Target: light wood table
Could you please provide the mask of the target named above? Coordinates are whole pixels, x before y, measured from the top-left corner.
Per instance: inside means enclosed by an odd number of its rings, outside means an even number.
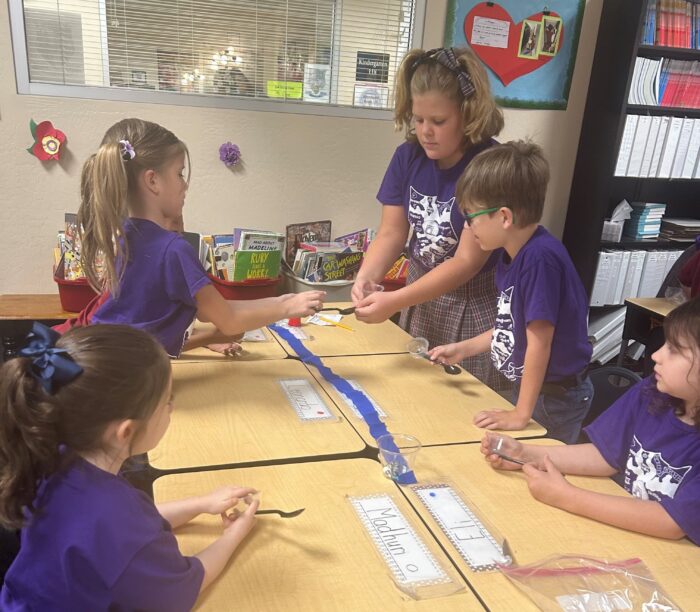
[[[407,344],[411,340],[411,336],[394,323],[388,320],[379,324],[367,324],[357,320],[354,314],[343,316],[341,323],[353,329],[353,332],[336,326],[321,326],[304,323],[301,328],[313,340],[303,341],[308,350],[320,357],[333,356],[402,353],[407,352]],[[347,302],[327,303],[323,307],[351,307],[353,303]],[[275,334],[280,340],[286,351],[292,356],[297,356],[285,341]],[[337,314],[333,311],[318,313],[322,314]]]
[[[477,412],[487,409],[512,409],[513,405],[467,372],[456,375],[445,374],[443,368],[407,354],[394,355],[372,355],[360,357],[330,357],[323,360],[324,364],[344,379],[356,382],[381,408],[387,415],[385,421],[391,433],[404,433],[413,435],[419,439],[423,445],[430,445],[480,441],[484,435],[484,430],[473,425],[473,418]],[[376,443],[361,419],[356,416],[335,390],[332,385],[323,379],[314,366],[307,366],[312,374],[329,394],[340,409],[356,427],[367,443],[376,447]],[[525,430],[511,433],[517,437],[545,436],[546,430],[532,420]]]
[[[59,295],[55,294],[8,294],[0,295],[0,320],[16,321],[21,320],[63,320],[74,317],[77,313],[64,311],[61,305]]]
[[[448,596],[418,601],[412,600],[395,586],[388,567],[379,555],[346,496],[388,493],[439,562],[454,574],[455,582],[464,588],[464,583],[448,559],[392,482],[383,477],[378,463],[368,459],[344,460],[169,475],[157,479],[154,484],[155,501],[160,502],[201,494],[227,484],[243,484],[256,487],[262,492],[262,507],[289,510],[304,507],[305,511],[296,518],[286,519],[273,515],[259,516],[254,528],[222,575],[199,599],[195,610],[253,610],[295,612],[323,611],[430,610],[484,610],[468,588]],[[191,555],[206,547],[221,533],[220,518],[203,515],[175,532],[183,554]]]
[[[240,343],[243,349],[242,354],[231,357],[212,351],[205,347],[196,348],[182,353],[178,359],[173,361],[173,364],[198,362],[255,361],[287,358],[287,353],[271,331],[263,326],[262,331],[265,335],[266,341],[255,342],[251,341],[245,341]],[[215,326],[210,323],[197,322],[194,330],[201,331],[214,330]]]
[[[684,610],[697,609],[700,598],[700,549],[688,540],[670,541],[634,533],[570,514],[536,501],[529,493],[525,479],[521,472],[494,471],[483,458],[476,444],[421,449],[415,473],[421,482],[447,482],[460,489],[469,503],[507,539],[517,564],[526,565],[556,554],[578,554],[611,560],[620,560],[638,557],[642,559],[665,591]],[[412,491],[407,491],[408,497],[460,568],[484,603],[492,610],[535,611],[535,605],[503,575],[497,572],[472,572]],[[626,492],[609,478],[567,477],[573,484],[603,493],[626,496]],[[536,444],[562,444],[551,440],[537,440]]]
[[[253,362],[227,363],[214,362],[182,364],[173,368],[173,389],[175,396],[175,406],[168,431],[156,449],[149,453],[150,464],[157,469],[191,468],[287,458],[361,452],[365,447],[365,443],[339,412],[302,363],[296,360],[285,359]],[[288,402],[279,379],[308,379],[338,420],[302,421]]]

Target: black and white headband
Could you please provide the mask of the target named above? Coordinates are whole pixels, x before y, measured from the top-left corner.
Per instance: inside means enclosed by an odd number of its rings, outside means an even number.
[[[442,65],[452,72],[456,77],[458,81],[460,89],[464,97],[468,99],[476,93],[475,87],[470,74],[466,68],[458,61],[453,48],[437,48],[425,52],[414,61],[411,67],[412,74],[419,65],[428,61],[432,60]]]

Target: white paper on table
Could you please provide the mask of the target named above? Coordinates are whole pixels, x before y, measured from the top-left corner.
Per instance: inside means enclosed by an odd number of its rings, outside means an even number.
[[[387,418],[386,413],[382,409],[366,391],[354,380],[347,380],[348,383],[355,389],[364,393],[378,414],[382,418]],[[356,417],[363,418],[360,412],[345,394],[339,392],[339,394],[348,407],[352,410]]]
[[[289,326],[287,320],[280,320],[275,324],[281,327],[290,331],[294,337],[300,340],[309,340],[311,339],[301,328],[293,326]]]
[[[386,494],[348,498],[372,540],[399,584],[432,583],[450,582],[450,578],[445,572],[395,504],[391,497]]]
[[[324,313],[323,315],[315,314],[310,317],[306,320],[306,323],[321,326],[331,326],[332,324],[327,321],[331,321],[338,323],[343,319],[343,315],[339,314]],[[322,320],[319,316],[323,316],[324,319],[329,319],[326,321]]]
[[[503,548],[452,488],[443,484],[435,485],[414,485],[412,488],[454,546],[473,571],[495,570],[497,563],[509,565],[512,559],[504,554]]]
[[[268,341],[268,340],[262,328],[251,330],[245,332],[241,341],[244,342],[264,342]]]
[[[314,420],[335,420],[336,418],[330,411],[328,407],[309,381],[305,379],[285,379],[279,381],[291,405],[301,420],[305,421]]]
[[[510,23],[507,21],[481,17],[475,17],[474,19],[470,44],[473,46],[478,45],[499,48],[508,48],[508,43]]]

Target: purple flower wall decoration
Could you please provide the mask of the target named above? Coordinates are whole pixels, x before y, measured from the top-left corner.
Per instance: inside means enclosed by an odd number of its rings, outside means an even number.
[[[240,149],[237,145],[230,142],[224,142],[219,149],[219,156],[221,161],[229,168],[236,166],[241,160],[241,153]]]

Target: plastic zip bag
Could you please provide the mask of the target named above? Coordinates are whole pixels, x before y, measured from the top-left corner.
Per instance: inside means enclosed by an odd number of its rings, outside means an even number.
[[[662,589],[641,559],[635,558],[618,561],[611,561],[575,555],[563,555],[551,557],[526,566],[500,568],[503,573],[520,589],[531,598],[541,610],[573,612],[612,612],[620,610],[638,610],[646,612],[673,612],[681,610]]]

